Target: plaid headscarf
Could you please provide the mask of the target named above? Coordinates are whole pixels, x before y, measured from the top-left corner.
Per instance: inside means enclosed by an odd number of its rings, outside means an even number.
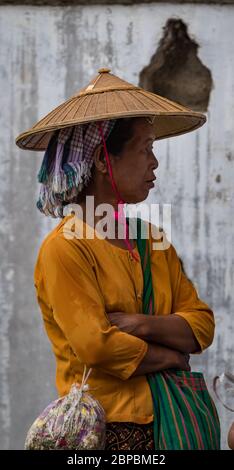
[[[51,138],[44,156],[40,170],[38,174],[38,180],[41,185],[37,206],[40,211],[46,215],[54,217],[63,217],[63,213],[64,201],[69,202],[80,192],[90,179],[91,175],[91,168],[93,164],[93,155],[95,148],[103,141],[96,122],[79,125],[62,129],[55,131]],[[108,121],[102,121],[102,129],[105,140],[107,139],[115,125],[116,120],[110,120]]]

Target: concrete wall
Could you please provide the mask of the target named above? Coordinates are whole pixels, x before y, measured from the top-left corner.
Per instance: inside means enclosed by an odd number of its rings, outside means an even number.
[[[0,0],[0,5],[25,5],[44,6],[46,5],[51,6],[86,5],[135,5],[139,4],[162,3],[175,3],[179,4],[181,3],[204,4],[233,4],[234,0]]]
[[[54,223],[40,214],[35,207],[38,190],[36,178],[42,155],[20,151],[14,144],[15,136],[30,126],[47,112],[88,82],[100,66],[110,66],[113,72],[136,84],[141,70],[149,63],[162,35],[162,28],[170,17],[180,18],[188,25],[189,33],[200,46],[199,58],[211,71],[213,84],[208,111],[208,123],[200,130],[186,136],[160,142],[155,147],[160,164],[156,188],[149,198],[157,202],[172,203],[173,229],[173,242],[184,260],[187,272],[199,288],[200,294],[215,310],[217,325],[215,341],[209,350],[193,360],[195,368],[204,372],[210,387],[213,377],[227,366],[233,369],[233,237],[234,88],[233,22],[234,18],[234,6],[157,4],[130,6],[86,6],[58,7],[0,6],[1,55],[0,64],[0,90],[1,102],[0,125],[0,261],[1,265],[0,284],[0,449],[19,449],[23,447],[26,431],[35,417],[56,395],[54,384],[54,360],[43,327],[35,296],[33,282],[33,269],[39,245]],[[227,429],[234,416],[219,407],[225,447]]]

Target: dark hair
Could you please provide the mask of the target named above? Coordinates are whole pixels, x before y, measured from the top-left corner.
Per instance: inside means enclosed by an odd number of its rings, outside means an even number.
[[[106,144],[108,152],[116,156],[118,156],[123,150],[126,143],[132,138],[134,133],[133,128],[134,123],[136,120],[136,118],[120,118],[122,119],[117,119],[113,129],[110,134],[106,141]]]

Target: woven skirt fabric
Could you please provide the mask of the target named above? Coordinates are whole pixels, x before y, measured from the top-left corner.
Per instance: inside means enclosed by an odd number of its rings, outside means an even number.
[[[124,450],[146,451],[146,450],[150,451],[155,449],[154,444],[154,439],[153,422],[146,424],[139,424],[128,422],[112,422],[106,424],[106,443],[105,450],[113,451]]]

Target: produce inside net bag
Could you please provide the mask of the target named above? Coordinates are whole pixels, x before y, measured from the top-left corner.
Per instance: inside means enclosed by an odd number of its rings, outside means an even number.
[[[25,443],[25,449],[30,450],[60,450],[69,449],[88,450],[92,449],[101,450],[105,448],[105,414],[103,409],[99,402],[90,395],[87,391],[89,387],[86,383],[91,371],[91,368],[86,375],[86,368],[85,368],[81,385],[74,383],[71,387],[70,392],[66,395],[50,403],[34,422],[28,432]]]

